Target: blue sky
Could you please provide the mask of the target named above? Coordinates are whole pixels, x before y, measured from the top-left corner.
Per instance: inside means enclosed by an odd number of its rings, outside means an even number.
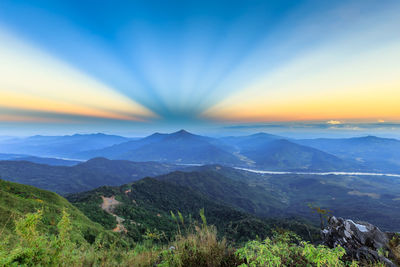
[[[400,122],[400,108],[395,106],[400,100],[400,38],[398,31],[400,24],[400,1],[122,1],[13,1],[3,0],[0,4],[0,55],[6,58],[0,68],[5,71],[0,78],[0,132],[74,131],[143,132],[159,129],[192,128],[226,129],[230,125],[267,124],[322,124],[337,120],[340,124],[379,123],[379,127],[396,132],[392,125]]]

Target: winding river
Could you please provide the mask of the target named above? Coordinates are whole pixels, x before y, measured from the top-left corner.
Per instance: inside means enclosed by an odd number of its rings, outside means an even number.
[[[381,176],[396,177],[400,178],[400,174],[384,173],[359,172],[308,172],[288,171],[278,171],[258,170],[238,167],[234,167],[235,169],[261,174],[266,174],[277,175],[288,174],[309,175],[319,175],[323,176],[330,175],[341,175],[360,176]]]

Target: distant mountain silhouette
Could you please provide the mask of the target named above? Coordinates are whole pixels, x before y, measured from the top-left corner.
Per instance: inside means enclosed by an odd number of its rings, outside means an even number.
[[[243,151],[244,150],[248,150],[255,149],[270,142],[274,140],[283,139],[285,138],[283,137],[266,133],[261,132],[255,134],[243,136],[236,136],[224,137],[220,139],[225,142],[225,143],[235,147],[239,150]]]
[[[117,160],[110,160],[103,158],[96,158],[71,167],[61,166],[52,166],[24,161],[0,161],[0,178],[11,181],[35,186],[39,188],[53,191],[61,194],[85,191],[104,185],[120,185],[137,180],[147,176],[154,176],[167,173],[177,169],[178,167],[170,165],[153,162],[146,162],[138,163],[129,161]]]
[[[73,166],[78,164],[82,162],[80,161],[73,160],[69,160],[54,158],[40,157],[32,156],[22,156],[18,157],[15,157],[10,159],[10,160],[19,161],[26,161],[40,164],[44,164],[54,166]]]
[[[253,146],[247,145],[241,154],[254,161],[258,167],[260,167],[271,170],[311,170],[315,171],[354,170],[361,168],[356,164],[352,164],[335,156],[319,150],[317,149],[299,145],[284,139],[279,139],[277,140],[272,140],[269,142],[265,142],[257,146]]]
[[[383,143],[387,143],[390,139],[385,140],[373,137],[357,140],[348,140],[342,144],[329,146],[323,139],[307,140],[288,140],[283,137],[266,133],[259,133],[246,136],[215,138],[193,134],[182,129],[171,134],[155,133],[144,138],[133,139],[117,136],[99,134],[63,136],[35,136],[27,138],[4,141],[0,148],[8,153],[18,153],[44,157],[58,157],[62,158],[86,160],[97,157],[102,157],[110,159],[127,160],[139,162],[155,161],[176,164],[220,164],[230,166],[252,167],[260,169],[281,170],[303,170],[326,171],[338,170],[342,171],[355,170],[363,170],[388,169],[392,170],[400,166],[400,155],[396,154],[397,140],[392,140],[393,146],[386,148]],[[70,162],[65,162],[32,158],[25,158],[29,161],[55,165],[70,165]],[[351,155],[340,153],[340,147],[346,147],[349,143],[356,148],[355,152],[360,153],[356,158]],[[383,148],[387,152],[377,151],[372,155],[367,153],[372,147]],[[357,151],[365,143],[366,155]],[[371,156],[374,164],[363,164]],[[385,155],[390,156],[390,162],[385,159]]]
[[[224,149],[224,144],[217,139],[193,134],[183,130],[169,134],[161,134],[157,133],[142,139],[123,143],[100,150],[86,152],[81,154],[81,156],[101,156],[114,159],[123,159],[137,161],[155,161],[175,163],[196,163],[200,164],[215,163],[227,164],[230,165],[243,163],[239,158],[230,152]]]
[[[44,136],[38,135],[25,138],[17,138],[0,141],[0,152],[2,153],[25,154],[44,157],[59,157],[72,158],[74,154],[83,151],[98,149],[124,142],[129,140],[129,138],[119,136],[102,134],[102,133],[95,134],[78,134],[62,136]]]
[[[338,139],[320,138],[316,139],[294,140],[294,142],[316,148],[346,160],[350,160],[362,164],[368,168],[380,171],[388,171],[400,173],[400,140],[387,138],[382,138],[374,136],[364,136],[366,137],[344,138]]]

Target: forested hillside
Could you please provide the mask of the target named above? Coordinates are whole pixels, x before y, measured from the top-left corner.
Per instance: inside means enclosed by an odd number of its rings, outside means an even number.
[[[141,240],[148,230],[153,231],[162,238],[170,238],[176,230],[176,224],[171,216],[171,211],[175,214],[181,213],[185,221],[200,220],[199,211],[203,209],[208,222],[216,226],[220,234],[227,237],[231,241],[237,243],[256,238],[256,236],[263,238],[271,234],[272,229],[279,226],[291,229],[297,232],[307,239],[313,239],[310,235],[316,229],[311,224],[298,220],[260,219],[255,216],[208,197],[200,192],[175,184],[150,178],[146,178],[139,181],[119,187],[102,187],[92,191],[70,195],[66,198],[79,208],[92,220],[103,224],[107,229],[114,229],[116,221],[115,215],[121,217],[129,235],[135,240]],[[101,207],[102,202],[113,201],[112,213],[106,213]]]

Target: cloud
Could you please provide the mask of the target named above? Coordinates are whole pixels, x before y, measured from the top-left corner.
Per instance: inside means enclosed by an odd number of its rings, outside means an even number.
[[[269,123],[247,124],[245,123],[243,124],[227,125],[222,128],[227,129],[253,129],[257,130],[264,129],[299,129],[322,130],[357,130],[355,131],[363,130],[367,131],[376,130],[398,130],[400,127],[400,122],[391,122],[393,123],[385,122],[386,123],[379,122],[361,123],[341,122],[338,124],[334,124],[326,122],[273,122]]]
[[[342,122],[337,120],[330,120],[325,123],[332,125],[337,125],[342,124]]]

